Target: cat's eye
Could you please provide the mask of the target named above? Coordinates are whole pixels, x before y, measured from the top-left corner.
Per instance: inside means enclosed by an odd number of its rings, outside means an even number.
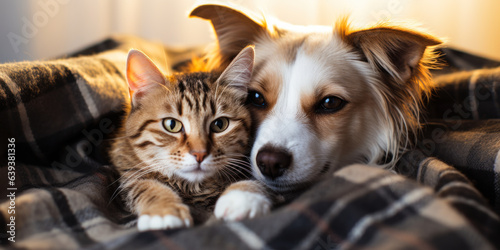
[[[210,126],[211,131],[215,133],[219,133],[224,131],[228,128],[229,124],[229,119],[225,117],[221,117],[213,121]]]
[[[316,109],[317,113],[332,113],[336,112],[340,110],[344,107],[347,102],[344,100],[338,97],[334,96],[328,96],[324,98],[317,104]]]
[[[175,119],[171,118],[167,118],[163,120],[163,127],[169,132],[173,133],[177,133],[181,131],[183,127],[182,123],[179,121]]]
[[[263,108],[261,107],[266,107],[267,104],[262,94],[256,91],[251,91],[248,93],[247,102],[249,103],[257,107]]]

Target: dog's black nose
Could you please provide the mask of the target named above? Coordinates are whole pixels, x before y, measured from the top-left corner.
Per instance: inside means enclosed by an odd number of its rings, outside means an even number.
[[[291,163],[292,159],[292,155],[285,150],[275,147],[265,146],[259,151],[256,157],[256,161],[259,168],[262,174],[272,179],[274,179],[280,176],[284,173],[286,169],[288,169]]]

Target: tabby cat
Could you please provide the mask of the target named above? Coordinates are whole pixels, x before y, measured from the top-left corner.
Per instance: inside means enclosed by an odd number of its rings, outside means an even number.
[[[246,47],[221,74],[213,73],[182,73],[164,76],[152,61],[140,51],[130,50],[127,61],[127,79],[131,93],[131,108],[118,135],[111,148],[111,161],[120,173],[120,189],[129,209],[138,215],[138,229],[143,230],[187,227],[206,221],[215,209],[215,217],[227,220],[236,220],[253,217],[268,212],[271,204],[264,188],[257,181],[245,180],[248,173],[245,155],[249,152],[251,117],[244,105],[247,94],[247,85],[251,78],[254,56],[254,47]]]

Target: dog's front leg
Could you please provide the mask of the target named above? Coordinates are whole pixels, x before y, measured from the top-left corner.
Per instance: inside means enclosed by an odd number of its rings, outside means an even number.
[[[244,180],[246,181],[241,181],[231,184],[224,192],[217,201],[214,212],[217,219],[222,219],[228,221],[237,221],[262,215],[268,214],[272,206],[272,199],[270,199],[269,195],[265,188],[259,182],[251,180]]]

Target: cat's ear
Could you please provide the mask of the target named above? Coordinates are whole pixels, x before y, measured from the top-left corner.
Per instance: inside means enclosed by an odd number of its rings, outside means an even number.
[[[163,74],[149,57],[140,51],[133,49],[129,51],[127,59],[126,74],[127,80],[129,87],[133,105],[135,105],[138,99],[142,97],[144,93],[148,91],[151,88],[158,85],[165,85],[166,82]]]
[[[235,89],[240,93],[245,96],[247,95],[247,87],[250,82],[252,76],[254,60],[255,54],[253,46],[247,46],[237,55],[226,69],[222,73],[218,80],[219,83]]]

